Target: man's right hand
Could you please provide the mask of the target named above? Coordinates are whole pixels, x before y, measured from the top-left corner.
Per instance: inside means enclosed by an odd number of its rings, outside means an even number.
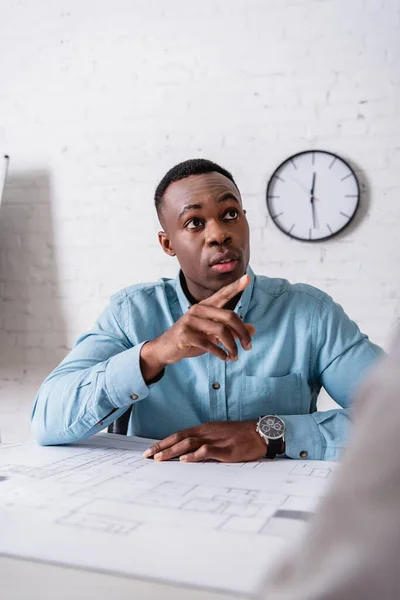
[[[141,368],[144,379],[148,381],[154,378],[166,365],[175,363],[184,358],[191,358],[210,352],[222,360],[238,360],[238,350],[235,338],[239,339],[244,350],[251,350],[251,337],[255,332],[254,327],[243,323],[235,312],[223,308],[231,299],[244,290],[250,282],[250,275],[245,275],[236,281],[224,287],[208,298],[192,306],[176,323],[160,336],[144,345],[141,352]],[[217,344],[223,344],[223,349]]]

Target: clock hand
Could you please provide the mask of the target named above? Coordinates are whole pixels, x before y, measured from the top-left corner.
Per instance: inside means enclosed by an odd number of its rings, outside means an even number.
[[[311,191],[310,191],[312,198],[314,195],[314,191],[316,178],[316,174],[314,171],[313,176]]]
[[[291,179],[308,195],[310,194],[310,190],[305,187],[307,186],[304,185],[299,181],[295,178],[291,176]],[[317,199],[314,195],[314,199],[317,200]]]
[[[292,176],[289,177],[307,194],[311,194],[311,196],[310,200],[312,212],[313,226],[315,228],[317,228],[318,222],[317,224],[316,211],[314,203],[317,199],[314,194],[315,183],[316,179],[316,174],[314,171],[313,176],[312,185],[312,189],[310,190],[305,187],[306,186]]]
[[[312,196],[310,201],[311,205],[312,214],[313,224],[313,228],[316,228],[316,226],[315,209],[314,200]]]
[[[316,178],[316,174],[314,171],[313,175],[312,184],[310,192],[311,195],[310,200],[312,212],[313,226],[315,229],[316,227],[316,217],[314,199],[315,201],[314,194],[315,182]]]

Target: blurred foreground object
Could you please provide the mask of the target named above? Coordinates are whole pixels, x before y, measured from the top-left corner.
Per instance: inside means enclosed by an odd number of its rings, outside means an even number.
[[[0,206],[2,202],[2,200],[3,194],[5,186],[8,169],[9,163],[9,157],[8,155],[4,155],[2,161],[1,159],[0,168]]]
[[[338,471],[331,490],[322,502],[316,517],[301,544],[268,582],[260,597],[271,600],[373,600],[380,598],[387,600],[398,600],[400,596],[400,509],[400,335],[398,335],[391,352],[373,371],[357,393],[353,435],[351,445],[344,456],[343,463]]]

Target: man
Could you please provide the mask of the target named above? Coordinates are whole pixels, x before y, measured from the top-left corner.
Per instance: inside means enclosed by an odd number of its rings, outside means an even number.
[[[283,453],[290,458],[335,459],[346,442],[350,400],[353,390],[365,371],[381,353],[330,297],[313,287],[255,275],[249,267],[249,229],[239,191],[231,174],[211,161],[196,159],[179,164],[167,173],[156,190],[155,202],[162,229],[158,238],[165,253],[178,258],[181,270],[176,280],[163,279],[153,284],[135,285],[116,294],[91,331],[79,339],[73,350],[43,383],[36,399],[32,419],[36,440],[42,444],[61,444],[83,439],[103,429],[131,408],[128,433],[162,440],[145,453],[159,461],[179,456],[182,461],[213,459],[232,462],[252,460]],[[316,413],[317,396],[322,385],[343,409]],[[280,431],[277,441],[257,431],[258,418],[265,415]]]
[[[400,596],[399,556],[400,552],[400,467],[398,433],[400,429],[400,335],[392,351],[371,375],[358,393],[351,446],[346,452],[332,487],[300,545],[270,579],[263,592],[262,597],[269,600],[364,600],[398,600]]]

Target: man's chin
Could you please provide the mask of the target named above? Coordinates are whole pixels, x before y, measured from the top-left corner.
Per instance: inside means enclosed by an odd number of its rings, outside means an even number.
[[[208,272],[208,279],[215,282],[215,291],[235,281],[245,274],[246,270],[241,263],[241,261],[237,261],[237,265],[230,269],[220,269],[213,267],[209,267]]]

